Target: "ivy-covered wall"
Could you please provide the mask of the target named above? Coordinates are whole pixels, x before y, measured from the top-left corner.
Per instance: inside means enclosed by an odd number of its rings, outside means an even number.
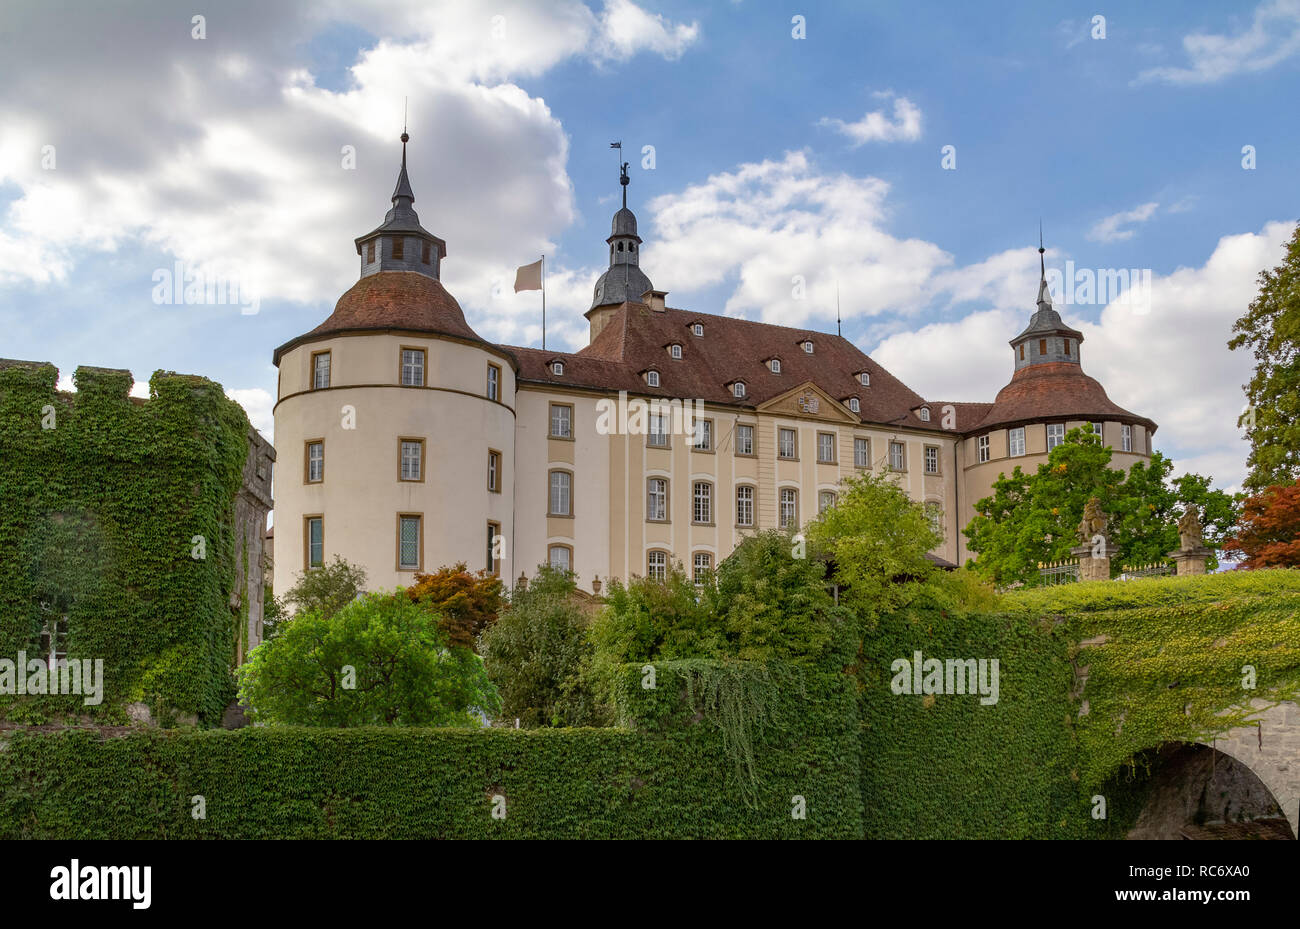
[[[107,740],[90,731],[13,735],[0,755],[0,838],[856,838],[861,830],[854,701],[847,679],[786,667],[759,668],[686,662],[655,665],[654,689],[644,688],[641,668],[631,668],[619,686],[620,714],[639,729],[479,730],[247,728],[233,731],[149,730]],[[204,818],[195,819],[196,797],[201,797]]]
[[[956,616],[924,604],[884,619],[865,640],[857,674],[861,686],[863,831],[868,838],[1049,838],[1122,837],[1134,823],[1147,793],[1146,752],[1164,743],[1205,740],[1242,722],[1242,709],[1254,699],[1294,700],[1300,686],[1300,571],[1261,571],[1178,578],[1072,584],[1008,595],[998,615]],[[920,650],[925,658],[999,658],[1000,700],[988,707],[971,695],[896,695],[890,690],[891,662]],[[1255,668],[1254,690],[1243,686],[1245,666]],[[1093,818],[1097,796],[1105,798],[1105,819]]]
[[[51,615],[68,615],[68,657],[104,660],[104,698],[99,707],[86,706],[80,696],[0,696],[0,713],[9,720],[32,723],[84,714],[111,721],[122,716],[125,703],[144,700],[163,723],[178,713],[214,724],[231,698],[236,616],[231,610],[236,574],[234,505],[248,448],[248,421],[241,407],[224,396],[220,386],[200,377],[155,372],[148,401],[129,398],[133,376],[127,371],[81,367],[74,374],[75,394],[56,390],[57,369],[41,362],[0,362],[0,658],[38,657],[41,630]]]

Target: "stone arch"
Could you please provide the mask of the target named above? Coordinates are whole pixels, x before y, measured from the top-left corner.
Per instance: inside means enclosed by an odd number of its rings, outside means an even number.
[[[1300,837],[1300,704],[1288,701],[1274,704],[1261,700],[1251,702],[1255,725],[1238,727],[1205,743],[1218,751],[1235,758],[1250,769],[1269,790],[1280,806],[1291,827],[1293,837]]]

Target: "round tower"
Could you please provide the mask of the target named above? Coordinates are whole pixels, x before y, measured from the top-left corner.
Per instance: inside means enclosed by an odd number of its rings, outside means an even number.
[[[447,245],[420,225],[406,166],[407,133],[403,133],[402,168],[383,224],[354,241],[361,260],[360,280],[339,299],[332,314],[319,326],[277,348],[273,359],[280,372],[274,425],[277,451],[275,590],[282,593],[292,587],[298,573],[341,558],[365,568],[371,591],[411,585],[416,574],[468,559],[470,570],[490,569],[512,577],[515,358],[476,335],[439,276]]]

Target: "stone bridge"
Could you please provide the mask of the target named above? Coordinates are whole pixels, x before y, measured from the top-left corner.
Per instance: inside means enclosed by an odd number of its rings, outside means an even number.
[[[1253,701],[1252,708],[1258,713],[1255,726],[1238,727],[1215,739],[1204,743],[1246,765],[1271,792],[1290,824],[1294,835],[1300,836],[1300,705],[1291,701],[1271,705],[1264,701]]]

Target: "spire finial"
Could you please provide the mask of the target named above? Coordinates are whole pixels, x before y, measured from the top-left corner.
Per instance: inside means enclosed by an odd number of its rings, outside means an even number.
[[[1040,257],[1040,285],[1037,303],[1041,310],[1044,305],[1051,307],[1051,301],[1045,274],[1045,250],[1043,243],[1042,222],[1040,217],[1040,244],[1038,250]]]
[[[627,188],[630,182],[628,172],[629,162],[623,162],[621,168],[620,183],[622,187],[622,202],[623,208],[627,208]]]

